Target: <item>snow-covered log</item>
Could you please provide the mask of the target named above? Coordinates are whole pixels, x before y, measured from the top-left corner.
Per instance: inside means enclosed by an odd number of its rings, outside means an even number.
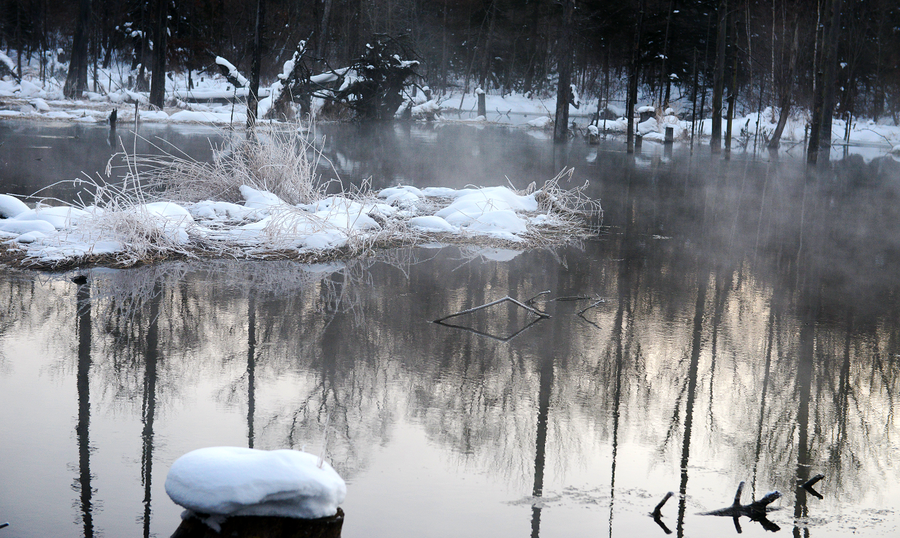
[[[268,101],[269,107],[264,117],[275,119],[291,119],[294,113],[288,105],[296,98],[300,98],[301,108],[304,112],[308,112],[310,105],[310,71],[305,66],[302,60],[306,50],[306,41],[301,41],[290,59],[283,64],[282,73],[277,75],[276,81],[272,84]]]
[[[17,82],[20,81],[20,77],[17,75],[15,62],[7,55],[0,50],[0,78],[7,76],[12,76]]]
[[[215,62],[220,68],[223,74],[231,84],[235,85],[235,87],[245,87],[249,86],[249,80],[240,73],[236,67],[227,60],[217,55]]]

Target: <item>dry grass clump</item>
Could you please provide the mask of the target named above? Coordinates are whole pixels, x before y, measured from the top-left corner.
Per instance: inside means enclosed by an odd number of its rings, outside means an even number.
[[[310,134],[304,134],[297,130],[265,132],[258,130],[247,137],[235,133],[229,137],[224,147],[214,148],[212,162],[199,162],[174,147],[170,150],[156,146],[162,153],[155,155],[118,154],[127,162],[127,175],[141,181],[147,191],[159,197],[180,202],[196,202],[208,199],[238,203],[241,199],[240,187],[244,185],[273,193],[289,204],[309,203],[319,198],[324,188],[317,173],[318,164],[324,157]]]
[[[78,204],[87,212],[60,242],[56,257],[37,251],[24,262],[50,269],[95,263],[122,267],[175,258],[213,257],[298,260],[309,263],[366,256],[387,249],[435,241],[450,244],[522,249],[569,243],[597,233],[602,215],[601,205],[586,194],[587,184],[567,190],[560,183],[572,180],[574,169],[565,169],[538,189],[533,183],[518,195],[535,195],[539,210],[526,217],[528,231],[512,239],[472,232],[446,233],[425,232],[409,225],[410,210],[419,215],[432,214],[453,200],[427,196],[403,211],[387,211],[367,182],[358,187],[342,188],[334,199],[327,199],[326,189],[315,170],[323,156],[306,135],[295,132],[259,132],[248,138],[232,136],[228,149],[218,149],[209,163],[163,151],[160,155],[123,155],[127,170],[121,183],[111,184],[100,179],[79,180],[94,200]],[[259,214],[227,220],[195,220],[186,214],[159,214],[160,206],[146,207],[149,202],[170,202],[184,209],[204,200],[240,203],[242,185],[274,194],[287,204],[276,204]],[[121,244],[120,250],[77,251],[77,245],[97,245],[104,242]],[[317,204],[330,210],[309,211],[297,204]]]
[[[552,234],[568,234],[574,237],[582,237],[596,234],[599,230],[602,221],[603,211],[599,201],[591,198],[586,192],[589,185],[587,181],[582,185],[568,190],[559,185],[562,180],[570,181],[574,173],[574,168],[567,168],[562,170],[553,178],[547,181],[536,193],[535,197],[540,211],[553,218],[548,223],[548,228]],[[527,189],[527,193],[534,192],[533,184]]]

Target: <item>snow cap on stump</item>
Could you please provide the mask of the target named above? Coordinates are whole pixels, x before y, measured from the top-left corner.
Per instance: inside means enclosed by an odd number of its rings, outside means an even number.
[[[346,494],[346,484],[333,468],[318,456],[296,450],[277,450],[269,451],[235,447],[210,447],[189,452],[176,460],[169,471],[165,485],[166,492],[176,504],[201,514],[229,516],[275,516],[308,519],[314,519],[333,516]]]

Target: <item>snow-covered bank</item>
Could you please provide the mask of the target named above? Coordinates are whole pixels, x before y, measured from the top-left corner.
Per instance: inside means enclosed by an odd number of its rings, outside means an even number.
[[[236,88],[221,74],[209,73],[188,80],[184,74],[172,73],[166,82],[166,108],[158,109],[149,106],[148,93],[127,90],[121,67],[118,72],[111,70],[99,70],[94,91],[86,92],[83,99],[75,101],[63,99],[61,80],[51,77],[42,81],[34,76],[33,69],[27,70],[21,81],[8,77],[0,81],[0,119],[9,118],[97,123],[106,123],[113,109],[117,110],[119,124],[123,126],[134,124],[136,120],[153,123],[227,125],[242,127],[246,122],[246,88]],[[512,93],[485,93],[485,116],[477,116],[477,92],[452,92],[438,96],[410,87],[405,92],[406,100],[397,111],[398,117],[408,112],[415,121],[513,125],[538,131],[552,129],[556,98]],[[642,105],[644,121],[633,120],[644,141],[663,142],[666,127],[673,127],[675,140],[688,140],[692,131],[698,136],[709,137],[711,130],[711,120],[694,123],[687,121],[687,104],[682,102],[665,111]],[[900,129],[888,117],[877,122],[858,117],[849,123],[841,118],[833,120],[832,143],[880,147],[887,151],[900,144]],[[610,102],[600,107],[597,99],[588,99],[569,106],[570,120],[586,133],[603,131],[614,135],[626,133],[627,126],[624,109]],[[777,122],[777,110],[766,108],[759,114],[752,112],[733,119],[734,147],[745,146],[763,148],[774,132]],[[809,120],[807,111],[798,111],[791,116],[782,135],[784,143],[799,144],[806,139]],[[271,92],[278,88],[277,80],[273,86],[260,88],[259,116],[263,117],[272,105]],[[348,72],[344,69],[311,77],[324,84]],[[312,115],[319,114],[324,102],[315,97],[312,101]],[[597,120],[598,108],[602,108],[605,116],[616,115],[615,119]]]

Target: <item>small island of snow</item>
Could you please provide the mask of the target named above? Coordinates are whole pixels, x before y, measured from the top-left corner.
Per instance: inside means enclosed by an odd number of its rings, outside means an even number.
[[[165,484],[166,492],[175,503],[197,513],[218,516],[274,516],[307,519],[314,519],[333,516],[346,495],[346,483],[329,464],[316,455],[288,449],[270,451],[235,447],[210,447],[192,451],[178,458],[170,468]]]

